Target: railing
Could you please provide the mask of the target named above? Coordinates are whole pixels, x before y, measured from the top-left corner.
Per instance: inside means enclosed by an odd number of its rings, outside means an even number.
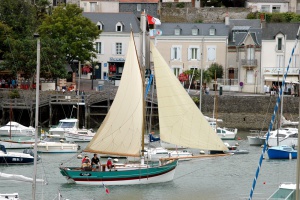
[[[218,84],[225,85],[239,85],[238,79],[224,79],[218,78],[217,80]]]
[[[253,60],[246,59],[242,59],[241,62],[242,65],[245,66],[257,66],[257,59],[251,59]]]

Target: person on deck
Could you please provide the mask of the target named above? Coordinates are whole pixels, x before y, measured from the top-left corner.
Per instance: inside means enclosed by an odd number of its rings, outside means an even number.
[[[90,159],[89,158],[88,156],[84,156],[83,160],[82,158],[82,163],[84,163],[86,159]]]
[[[91,161],[92,163],[92,167],[94,171],[97,167],[98,166],[99,168],[100,161],[98,157],[97,158],[97,154],[94,154],[94,156]]]
[[[109,168],[110,172],[113,166],[113,164],[111,158],[109,157],[107,161],[107,165],[106,163],[107,167],[108,170]]]

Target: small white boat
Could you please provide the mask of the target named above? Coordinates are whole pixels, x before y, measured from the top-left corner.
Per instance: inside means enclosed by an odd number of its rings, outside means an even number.
[[[1,127],[0,128],[0,134],[1,136],[12,137],[29,136],[33,136],[35,133],[35,128],[31,127],[32,126],[27,127],[20,124],[16,122],[12,121],[10,121],[5,125]]]
[[[192,159],[193,154],[190,152],[186,150],[182,150],[180,151],[174,150],[176,151],[171,151],[169,152],[169,156],[173,158],[177,158],[182,161],[184,160],[188,160]]]
[[[262,131],[258,130],[250,130],[250,135],[248,136],[247,137],[249,145],[254,146],[260,146],[264,144],[265,143],[265,139],[267,139],[263,136],[265,134],[265,130],[263,135],[262,133]]]
[[[20,200],[19,195],[18,193],[2,193],[4,194],[0,194],[0,200]]]
[[[296,128],[286,127],[288,128],[281,128],[278,130],[269,131],[271,132],[270,133],[268,141],[268,146],[276,146],[280,145],[293,146],[297,146],[298,144],[298,129]],[[264,137],[266,138],[266,134]],[[279,143],[279,144],[276,143],[280,142]]]
[[[64,138],[59,135],[48,135],[46,138],[37,144],[37,150],[38,152],[47,153],[76,153],[79,149],[79,145],[74,143],[69,142],[65,142],[65,138]]]
[[[218,126],[216,131],[216,126],[217,126],[216,122],[209,122],[210,126],[214,129],[219,137],[223,140],[234,140],[236,137],[237,132],[237,128],[228,128],[222,127],[224,128],[219,127]]]
[[[5,146],[7,150],[8,149],[19,149],[30,148],[34,147],[32,146],[35,142],[35,139],[32,137],[17,137],[19,138],[2,139],[0,140],[0,144]]]
[[[67,119],[63,119],[59,120],[59,124],[55,126],[52,126],[49,130],[49,134],[52,135],[57,135],[64,136],[64,133],[67,132],[75,132],[78,128],[78,119],[70,118],[65,118]]]
[[[296,199],[296,184],[290,183],[283,183],[279,185],[279,188],[266,200],[291,200]]]
[[[97,134],[92,130],[94,129],[88,129],[82,128],[84,129],[78,129],[74,131],[65,132],[64,135],[64,136],[66,139],[66,141],[77,142],[87,142],[91,141],[95,134]]]

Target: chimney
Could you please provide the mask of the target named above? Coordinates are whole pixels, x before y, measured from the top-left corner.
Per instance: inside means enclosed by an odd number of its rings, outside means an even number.
[[[230,25],[228,12],[226,12],[225,21],[225,25]]]
[[[266,26],[265,14],[263,13],[260,14],[261,28],[265,28]]]

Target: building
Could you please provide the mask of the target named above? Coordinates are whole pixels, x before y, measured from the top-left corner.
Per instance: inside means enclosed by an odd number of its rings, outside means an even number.
[[[230,19],[226,18],[226,24],[229,28],[228,55],[228,67],[225,71],[224,90],[235,91],[240,91],[254,93],[261,93],[261,82],[260,78],[261,70],[260,66],[261,54],[261,39],[262,33],[261,24],[260,20],[234,19]]]
[[[247,0],[246,3],[246,8],[251,8],[251,11],[254,12],[274,13],[290,12],[292,12],[296,9],[293,7],[291,7],[290,1],[294,1],[292,0]]]
[[[102,32],[99,36],[99,38],[95,40],[95,47],[97,51],[96,58],[92,61],[97,63],[97,66],[95,70],[95,74],[97,79],[106,79],[106,81],[108,77],[113,80],[119,80],[122,74],[123,69],[127,51],[128,43],[130,36],[131,29],[133,31],[137,49],[139,56],[142,57],[141,52],[141,34],[140,23],[136,17],[133,13],[83,13],[84,16],[88,18],[97,25]]]
[[[192,69],[200,70],[201,69],[205,70],[213,63],[217,63],[226,68],[227,66],[227,51],[228,27],[223,23],[211,23],[207,24],[201,23],[162,23],[161,25],[156,27],[161,33],[152,39],[157,48],[171,68],[177,76],[184,71]]]
[[[287,65],[289,68],[286,78],[286,86],[284,89],[285,92],[292,88],[295,83],[300,83],[298,78],[299,74],[299,45],[294,51],[294,55],[292,56],[292,51],[294,47],[297,33],[299,28],[300,23],[266,23],[262,30],[262,50],[261,55],[262,59],[261,63],[262,69],[262,81],[266,87],[272,88],[273,86],[277,87],[282,85],[283,76],[286,72]],[[290,57],[291,59],[291,63],[289,63]]]

